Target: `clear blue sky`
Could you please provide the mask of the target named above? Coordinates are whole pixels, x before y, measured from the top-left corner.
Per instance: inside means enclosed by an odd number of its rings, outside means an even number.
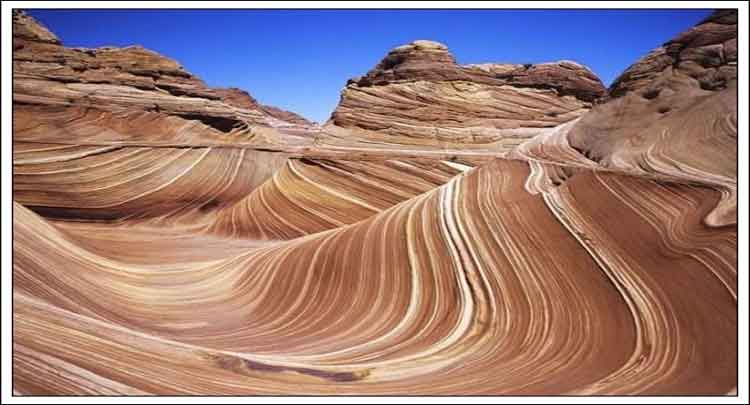
[[[60,37],[65,45],[86,47],[141,45],[174,59],[213,87],[238,87],[246,90],[263,103],[287,109],[319,122],[327,120],[338,102],[340,92],[348,78],[364,74],[393,47],[419,39],[437,40],[446,44],[461,64],[491,62],[534,63],[564,59],[574,60],[589,66],[607,86],[626,68],[646,53],[709,15],[710,10],[424,10],[134,10],[26,10]]]

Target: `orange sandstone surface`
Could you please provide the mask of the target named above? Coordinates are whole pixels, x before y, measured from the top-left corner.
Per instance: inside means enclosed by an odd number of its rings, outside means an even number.
[[[444,44],[421,40],[393,49],[372,71],[349,81],[330,120],[322,125],[260,102],[242,89],[212,89],[173,60],[140,47],[72,49],[22,11],[13,15],[13,236],[13,389],[17,394],[76,395],[290,394],[357,395],[459,395],[724,394],[736,391],[737,377],[737,132],[736,13],[720,11],[637,61],[607,90],[588,68],[570,60],[531,65],[503,64],[458,65]]]

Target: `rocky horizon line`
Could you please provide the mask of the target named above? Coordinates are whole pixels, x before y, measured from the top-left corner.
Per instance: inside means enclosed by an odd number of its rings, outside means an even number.
[[[326,121],[320,122],[304,117],[299,113],[289,110],[284,110],[277,107],[258,103],[248,89],[232,86],[219,86],[212,89],[229,93],[247,93],[239,97],[250,98],[249,103],[259,105],[263,108],[273,111],[278,115],[289,113],[297,116],[296,121],[301,124],[305,123],[322,125],[331,119],[335,111],[331,111]],[[64,46],[64,42],[45,26],[21,9],[14,9],[14,13],[29,19],[29,25],[37,25],[28,31],[32,32],[25,38],[32,40],[38,40],[44,37],[42,41]],[[533,63],[503,63],[479,62],[457,65],[468,68],[476,68],[484,70],[488,66],[494,65],[523,66],[527,69],[534,65],[559,65],[567,62],[584,68],[592,74],[597,80],[601,81],[590,68],[573,60],[562,59],[557,61]],[[163,55],[138,44],[133,44],[124,46],[103,45],[94,47],[70,47],[70,49],[87,52],[126,50],[130,48],[153,53],[159,57],[171,59],[168,55]],[[416,46],[416,44],[433,44],[448,51],[448,47],[440,42],[428,39],[416,39],[406,44],[396,46],[389,51],[388,56],[395,50]],[[361,79],[361,77],[350,78],[345,80],[346,84]],[[192,76],[179,62],[175,60],[181,69]]]

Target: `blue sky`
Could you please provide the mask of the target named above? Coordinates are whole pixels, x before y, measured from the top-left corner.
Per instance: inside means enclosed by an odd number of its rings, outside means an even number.
[[[348,78],[364,74],[393,47],[419,39],[430,39],[445,43],[461,64],[491,62],[534,63],[564,59],[574,60],[589,66],[607,86],[626,68],[646,53],[709,15],[709,10],[317,10],[26,10],[59,36],[65,45],[85,47],[141,45],[176,60],[212,87],[238,87],[246,90],[263,103],[294,111],[312,120],[323,122],[328,119]]]

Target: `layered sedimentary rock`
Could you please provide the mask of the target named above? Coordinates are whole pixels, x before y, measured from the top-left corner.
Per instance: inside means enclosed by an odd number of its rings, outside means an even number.
[[[261,111],[269,116],[287,123],[305,126],[314,126],[315,124],[295,113],[277,108],[277,107],[261,104],[248,93],[246,91],[236,88],[227,88],[225,89],[214,89],[214,92],[219,94],[223,102],[236,107],[252,110],[257,110]]]
[[[203,212],[241,199],[283,166],[288,154],[229,147],[243,145],[294,150],[312,142],[309,132],[316,126],[298,115],[261,104],[241,89],[211,89],[173,60],[141,47],[81,49],[65,47],[57,37],[24,12],[13,13],[14,199],[54,218],[65,218],[121,220],[137,218],[181,217],[193,211]]]
[[[211,233],[263,240],[290,239],[347,225],[366,219],[396,204],[415,197],[447,182],[453,177],[473,167],[476,162],[457,162],[428,159],[391,159],[383,161],[360,161],[305,159],[289,159],[283,168],[275,172],[274,176],[243,199],[227,209],[217,212],[215,220],[209,229]]]
[[[45,393],[278,394],[282,393],[469,394],[725,393],[735,386],[736,326],[734,293],[736,234],[730,229],[707,228],[701,221],[720,194],[707,188],[665,184],[621,175],[578,172],[556,187],[528,192],[537,175],[526,163],[498,160],[352,225],[239,252],[223,247],[224,257],[207,259],[201,249],[187,250],[172,266],[163,263],[163,255],[152,256],[158,268],[103,256],[74,241],[74,226],[59,230],[19,205],[15,209],[15,385],[21,393]],[[294,212],[270,201],[278,214],[294,224]],[[167,258],[181,255],[168,249]]]
[[[613,84],[608,93],[608,101],[597,106],[574,123],[556,128],[543,136],[532,140],[521,148],[525,156],[545,160],[557,160],[563,154],[562,162],[572,163],[571,155],[578,155],[577,161],[592,166],[642,175],[652,175],[720,187],[724,194],[722,201],[707,219],[708,223],[719,226],[736,222],[737,120],[737,62],[736,52],[737,30],[737,13],[730,11],[718,11],[699,24],[656,49],[627,69]]]
[[[677,72],[697,80],[701,89],[708,90],[718,90],[730,87],[732,81],[736,81],[737,73],[737,12],[733,10],[723,10],[714,13],[699,24],[653,50],[643,58],[628,68],[614,82],[609,91],[610,97],[619,97],[631,92],[638,91],[647,98],[657,98],[662,89],[669,89],[670,80]]]
[[[14,144],[14,199],[51,217],[64,218],[121,220],[139,218],[172,217],[208,211],[237,202],[273,175],[276,170],[284,165],[287,154],[231,148],[195,147],[189,148],[167,148],[69,145],[34,143]]]
[[[350,80],[341,95],[341,100],[331,118],[331,123],[338,126],[359,128],[376,131],[387,142],[419,144],[441,142],[470,144],[495,142],[503,138],[529,137],[538,133],[540,128],[552,127],[579,117],[589,109],[597,98],[605,94],[605,89],[599,79],[586,67],[571,61],[536,64],[502,64],[458,65],[445,45],[430,41],[416,41],[409,44],[395,48],[373,69],[364,76]]]
[[[728,394],[737,389],[737,225],[727,214],[737,180],[725,171],[736,162],[736,109],[729,101],[736,93],[736,80],[709,74],[695,76],[680,67],[693,51],[720,37],[733,23],[731,14],[719,13],[667,44],[684,43],[674,65],[651,73],[649,56],[635,65],[605,95],[598,81],[575,64],[457,66],[443,46],[423,41],[394,51],[371,73],[346,87],[351,97],[336,111],[352,128],[331,122],[322,131],[289,114],[275,112],[238,89],[207,89],[190,76],[164,72],[192,95],[165,95],[166,90],[138,90],[186,100],[168,111],[143,109],[143,97],[98,99],[105,107],[56,103],[58,93],[29,85],[23,73],[15,78],[27,84],[14,100],[13,389],[16,394],[146,395],[151,394],[366,394],[457,395]],[[195,108],[194,99],[205,100],[201,113],[230,110],[242,124],[225,133],[206,120],[182,116],[179,108]],[[17,40],[62,48],[54,35],[19,13],[14,31]],[[465,134],[486,127],[493,135],[468,141]],[[109,71],[98,73],[116,87],[128,87]],[[422,136],[429,125],[450,135],[444,138]],[[45,49],[18,51],[33,59],[49,55]],[[642,97],[654,85],[660,89],[656,97]],[[476,85],[475,104],[465,102]],[[459,96],[445,96],[450,85]],[[586,112],[601,95],[603,103]],[[248,111],[263,119],[251,122]],[[495,102],[483,110],[481,100]]]
[[[143,111],[152,112],[205,124],[207,136],[219,134],[232,135],[245,132],[254,126],[271,127],[300,125],[311,128],[311,123],[294,114],[260,105],[253,98],[250,104],[235,103],[234,91],[211,89],[201,80],[187,71],[176,61],[139,46],[131,46],[123,48],[105,47],[90,49],[64,47],[56,36],[23,12],[15,11],[13,17],[13,72],[14,76],[13,99],[17,110],[22,111],[28,106],[51,108],[58,112],[62,107],[81,108],[117,113]]]

